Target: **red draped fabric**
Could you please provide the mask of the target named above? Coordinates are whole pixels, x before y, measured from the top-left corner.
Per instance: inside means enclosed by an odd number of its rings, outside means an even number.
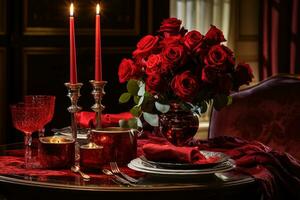
[[[261,60],[261,65],[260,78],[264,79],[268,77],[279,73],[298,74],[300,73],[300,37],[299,33],[300,29],[300,5],[299,0],[262,0],[261,3],[261,34],[261,46],[260,50]]]

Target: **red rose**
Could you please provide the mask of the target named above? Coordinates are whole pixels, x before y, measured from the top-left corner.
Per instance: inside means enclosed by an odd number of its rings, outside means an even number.
[[[211,83],[215,81],[217,79],[219,72],[217,69],[211,66],[207,66],[202,69],[201,79],[202,81]]]
[[[140,76],[141,70],[135,65],[131,59],[123,59],[120,64],[119,67],[118,74],[120,83],[123,83],[132,78],[138,78]]]
[[[146,67],[146,63],[145,59],[141,56],[136,57],[134,58],[134,62],[137,67],[141,69]]]
[[[236,68],[234,74],[235,89],[239,89],[237,88],[244,84],[249,84],[252,80],[254,77],[252,70],[249,64],[243,63],[239,63]]]
[[[169,46],[176,46],[181,45],[183,44],[183,40],[182,40],[183,38],[179,35],[175,35],[177,36],[172,36],[165,38],[161,41],[160,42],[160,46],[163,50],[164,49]]]
[[[149,56],[147,61],[146,64],[146,74],[148,74],[159,73],[161,68],[162,60],[161,55],[159,54],[155,55],[157,54],[153,54]]]
[[[180,32],[180,30],[182,21],[176,18],[170,18],[163,20],[163,22],[162,22],[160,27],[159,32],[165,32],[170,34],[172,35],[181,33]]]
[[[192,75],[190,71],[186,71],[176,76],[175,76],[172,81],[171,84],[172,89],[176,95],[184,101],[191,102],[196,94],[199,87],[198,81],[197,81],[196,77]]]
[[[179,45],[180,46],[170,46],[166,47],[162,53],[164,61],[163,66],[164,64],[163,68],[168,69],[172,69],[172,68],[181,66],[185,63],[186,57],[186,55],[183,46]]]
[[[212,47],[211,48],[208,53],[204,60],[204,63],[208,66],[209,66],[213,67],[223,72],[230,71],[231,71],[234,65],[234,59],[232,51],[228,48],[223,45],[216,45]]]
[[[203,40],[204,36],[199,32],[194,30],[187,33],[184,38],[184,44],[186,48],[187,48],[190,53],[194,54],[198,54],[205,50]]]
[[[163,90],[162,80],[160,75],[158,74],[149,74],[151,75],[147,76],[146,81],[146,90],[152,94],[154,94],[158,93]]]
[[[202,71],[202,75],[201,80],[204,82],[212,84],[216,87],[214,92],[219,93],[225,94],[229,95],[229,94],[233,87],[232,78],[230,74],[228,73],[221,73],[216,69],[210,66],[206,66]]]
[[[224,37],[223,32],[215,26],[213,25],[212,24],[209,30],[206,34],[205,36],[205,40],[211,45],[220,44],[222,42],[226,41]]]
[[[148,56],[151,52],[157,45],[159,40],[159,37],[157,36],[148,35],[144,37],[137,43],[137,49],[133,52],[133,56],[136,57],[139,55]]]

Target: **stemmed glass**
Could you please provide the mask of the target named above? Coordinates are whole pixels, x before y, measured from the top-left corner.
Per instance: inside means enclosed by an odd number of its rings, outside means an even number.
[[[43,112],[44,112],[43,122],[40,124],[42,125],[40,129],[38,130],[39,134],[39,137],[43,137],[44,136],[45,128],[44,130],[45,125],[49,123],[52,119],[54,114],[55,105],[55,101],[56,97],[55,96],[47,95],[26,95],[24,98],[25,103],[31,103],[44,108]]]
[[[24,134],[25,156],[25,168],[32,168],[33,165],[32,160],[31,144],[32,140],[32,132],[39,130],[43,122],[43,112],[44,108],[41,106],[35,104],[25,103],[19,103],[10,106],[12,116],[12,120],[14,127],[18,130],[22,131]]]

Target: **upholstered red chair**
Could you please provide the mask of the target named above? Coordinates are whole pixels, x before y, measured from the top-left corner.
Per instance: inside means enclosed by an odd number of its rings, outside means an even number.
[[[300,160],[300,79],[295,77],[280,75],[278,75],[265,80],[254,86],[233,94],[232,93],[233,103],[220,111],[213,110],[211,115],[209,131],[209,138],[224,135],[238,136],[250,140],[257,140],[279,151],[286,151],[295,157]]]

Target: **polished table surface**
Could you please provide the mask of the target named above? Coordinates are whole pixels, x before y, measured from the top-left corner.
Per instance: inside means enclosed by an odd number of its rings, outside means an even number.
[[[232,170],[228,172],[220,173],[216,176],[215,174],[198,176],[191,176],[180,178],[161,176],[153,176],[141,174],[137,186],[130,186],[120,185],[112,181],[111,177],[98,173],[89,173],[92,177],[90,181],[84,181],[77,175],[71,173],[67,175],[63,175],[59,174],[53,175],[45,173],[45,174],[34,175],[10,173],[0,174],[0,193],[7,199],[21,199],[19,198],[31,199],[36,198],[51,199],[59,197],[62,198],[82,199],[97,198],[106,198],[155,199],[180,199],[188,197],[191,198],[197,198],[195,194],[203,199],[259,199],[260,195],[260,191],[257,182],[251,177],[240,173],[236,170]],[[0,148],[1,156],[9,149],[17,148],[17,145],[2,145]]]

